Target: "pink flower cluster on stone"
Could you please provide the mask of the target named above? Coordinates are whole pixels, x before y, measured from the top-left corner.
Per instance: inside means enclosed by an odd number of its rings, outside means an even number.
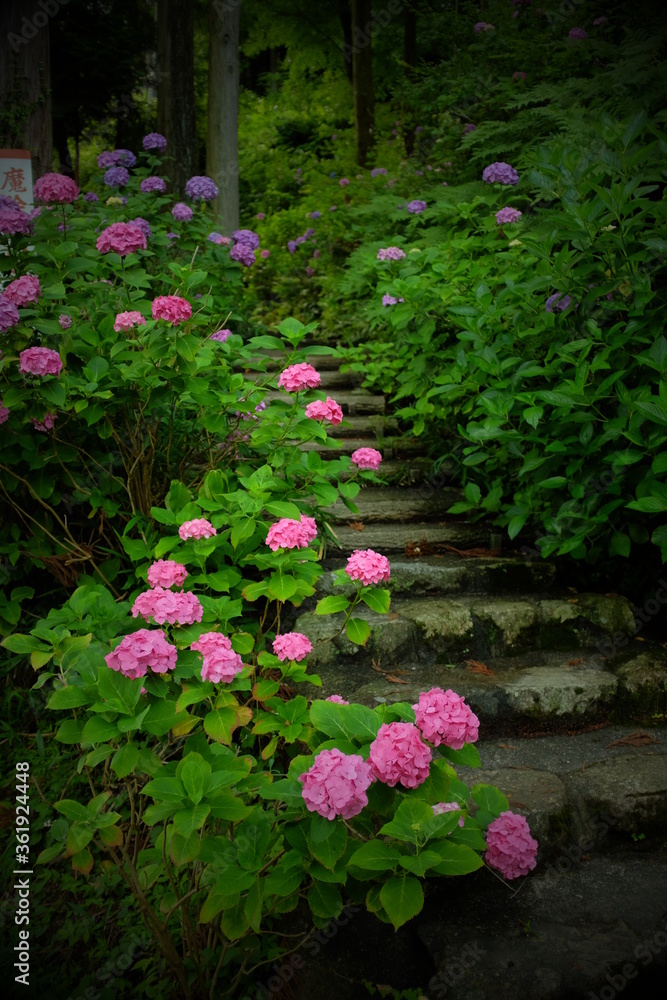
[[[325,701],[337,704],[344,705],[349,705],[349,701],[343,699],[340,695],[336,694],[332,694],[332,695],[326,698]]]
[[[47,412],[42,421],[38,421],[34,416],[30,418],[35,430],[45,433],[53,428],[58,415]]]
[[[444,691],[437,686],[428,691],[420,694],[418,703],[412,706],[415,712],[415,721],[425,739],[437,746],[443,744],[453,749],[459,750],[467,743],[475,742],[478,738],[479,720],[462,698],[451,689]]]
[[[374,779],[370,764],[359,755],[346,755],[337,749],[321,751],[315,758],[309,770],[297,777],[302,786],[302,795],[308,810],[316,813],[331,821],[338,816],[349,819],[360,813],[368,803],[366,791]]]
[[[270,526],[265,543],[274,551],[280,548],[290,549],[297,548],[307,548],[309,544],[317,535],[317,526],[315,520],[311,517],[302,514],[300,521],[284,518]]]
[[[96,249],[102,253],[114,252],[123,257],[140,249],[146,249],[147,245],[146,237],[140,227],[133,223],[116,222],[112,224],[101,233],[96,242]]]
[[[307,636],[297,632],[291,632],[276,636],[273,642],[273,653],[282,661],[287,661],[291,660],[300,661],[304,659],[312,650],[312,645]]]
[[[117,314],[114,324],[114,332],[127,332],[134,328],[142,325],[146,325],[146,320],[139,311],[129,311]]]
[[[9,283],[4,290],[3,294],[5,299],[18,307],[23,307],[32,303],[37,303],[38,298],[42,296],[41,286],[39,280],[36,276],[29,275],[25,275]]]
[[[354,451],[351,456],[351,461],[358,466],[359,470],[377,470],[382,462],[382,455],[378,450],[371,448],[364,447]]]
[[[58,352],[49,348],[33,347],[20,352],[20,372],[43,376],[48,374],[59,375],[63,367],[62,361]]]
[[[48,204],[68,204],[74,201],[79,195],[79,189],[74,180],[57,173],[47,173],[37,180],[33,186],[34,197]]]
[[[182,524],[177,531],[182,540],[186,540],[191,538],[198,539],[207,538],[217,535],[217,530],[209,521],[203,518],[188,521]]]
[[[161,559],[154,562],[148,569],[147,578],[150,588],[159,587],[168,589],[174,586],[182,586],[188,575],[187,570],[185,566],[172,560],[165,560]]]
[[[528,823],[524,817],[507,810],[489,824],[486,836],[487,847],[486,860],[491,866],[497,869],[508,879],[518,878],[528,874],[536,865],[537,841],[532,837]]]
[[[162,319],[175,325],[191,318],[192,312],[191,304],[185,299],[179,296],[173,295],[160,296],[153,300],[152,305],[152,315],[153,319]]]
[[[306,363],[300,363],[289,366],[282,372],[278,381],[278,386],[290,392],[297,392],[307,388],[315,388],[320,384],[321,380],[320,374],[310,365]]]
[[[0,332],[5,333],[19,322],[19,315],[17,307],[12,303],[6,300],[4,296],[0,295]]]
[[[151,589],[142,593],[136,599],[131,610],[131,615],[136,618],[139,614],[146,620],[152,619],[159,624],[167,622],[171,624],[188,625],[201,621],[203,613],[203,608],[199,599],[196,595],[190,592],[175,592],[166,589],[161,586],[156,586]]]
[[[419,729],[411,723],[394,722],[382,724],[379,729],[376,738],[370,746],[369,757],[374,775],[384,783],[392,787],[399,783],[407,788],[416,788],[428,778],[432,751],[422,740]]]
[[[517,223],[522,216],[521,211],[511,207],[504,207],[496,213],[496,221],[498,225],[507,224]]]
[[[209,680],[215,683],[224,682],[229,683],[244,668],[241,658],[233,649],[230,639],[218,632],[208,632],[201,635],[198,640],[191,644],[190,649],[202,652],[203,658],[201,675],[203,680]]]
[[[163,632],[142,628],[137,631],[124,637],[119,645],[110,653],[105,656],[106,663],[112,669],[119,672],[132,679],[143,677],[146,673],[149,666],[154,673],[164,673],[175,668],[177,659],[177,648],[168,642]]]
[[[386,248],[382,248],[378,251],[376,259],[380,261],[397,261],[405,258],[406,254],[403,250],[397,247],[390,247]]]
[[[338,424],[343,420],[343,411],[339,404],[332,398],[328,396],[326,401],[318,400],[307,405],[305,409],[305,417],[316,420],[329,420],[333,425]]]
[[[345,571],[351,579],[360,581],[364,586],[389,581],[390,577],[390,564],[388,558],[370,549],[365,550],[354,550],[348,559]]]
[[[457,802],[453,801],[451,802],[444,802],[435,804],[432,806],[434,815],[444,814],[451,811],[461,811],[461,805]],[[460,828],[464,828],[464,819],[462,816],[458,822]]]

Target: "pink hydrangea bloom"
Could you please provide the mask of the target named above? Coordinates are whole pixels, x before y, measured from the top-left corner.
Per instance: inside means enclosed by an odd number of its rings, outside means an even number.
[[[79,195],[79,189],[74,180],[57,173],[47,173],[37,180],[33,186],[34,197],[49,204],[68,204],[74,201]]]
[[[383,307],[395,305],[404,302],[404,298],[400,298],[392,296],[387,293],[383,295],[382,302]]]
[[[230,639],[218,632],[208,632],[201,635],[197,641],[191,644],[190,649],[196,650],[202,653],[203,659],[201,676],[203,680],[209,680],[214,683],[225,682],[229,683],[243,668],[241,657],[233,650]]]
[[[133,223],[116,222],[112,224],[102,231],[96,242],[96,249],[102,253],[114,252],[123,257],[140,249],[146,249],[147,245],[146,236],[140,227]]]
[[[299,661],[304,659],[312,650],[312,645],[307,636],[297,632],[291,632],[276,636],[273,642],[273,653],[282,661],[294,660]]]
[[[72,324],[72,317],[67,314],[59,314],[59,324],[63,330],[69,329]]]
[[[445,802],[434,804],[432,808],[435,815],[443,814],[452,811],[461,811],[461,805],[457,802],[453,801],[451,802]],[[458,822],[460,828],[464,828],[464,819],[462,816]]]
[[[262,249],[260,253],[260,257],[264,259],[268,258],[270,255],[270,251],[267,249]]]
[[[358,466],[359,470],[377,470],[382,462],[382,455],[378,450],[371,448],[364,447],[354,451],[351,456],[351,461]]]
[[[405,258],[406,254],[401,248],[391,246],[393,247],[382,248],[378,251],[376,259],[382,261],[397,261]]]
[[[507,224],[511,224],[519,221],[522,216],[522,212],[521,211],[511,207],[506,207],[496,212],[496,221],[498,225]]]
[[[325,701],[337,704],[344,705],[349,705],[349,701],[343,699],[340,695],[336,694],[332,694],[332,695],[326,698]]]
[[[341,178],[339,181],[339,186],[344,187],[349,185],[350,183],[349,179],[345,178]]]
[[[310,365],[306,363],[300,363],[289,366],[282,372],[278,381],[278,386],[290,392],[297,392],[306,388],[315,388],[320,384],[321,380],[320,374]]]
[[[193,216],[193,212],[192,208],[184,203],[180,202],[175,204],[172,210],[172,216],[179,221],[190,221]]]
[[[305,417],[316,420],[329,420],[333,425],[338,424],[343,420],[343,411],[337,402],[328,395],[326,401],[318,400],[307,405],[305,409]]]
[[[348,559],[345,571],[352,580],[358,580],[365,586],[390,581],[390,564],[388,558],[370,549],[365,550],[354,550]]]
[[[171,295],[166,296],[160,296],[153,300],[152,305],[152,315],[153,319],[162,319],[175,325],[191,318],[192,312],[191,304],[185,299],[179,296]]]
[[[134,328],[142,325],[146,325],[146,320],[139,311],[128,311],[117,314],[114,324],[114,332],[127,332]]]
[[[182,586],[188,575],[187,570],[185,566],[172,560],[167,560],[161,559],[156,561],[149,567],[147,575],[148,582],[150,587],[160,587],[168,589],[174,586]]]
[[[526,79],[527,74],[523,71],[515,71],[512,76],[512,80],[515,81]]]
[[[10,200],[11,204],[4,203],[0,205],[0,233],[4,235],[26,235],[30,233],[31,229],[31,217],[21,209],[18,205]]]
[[[0,332],[5,333],[19,322],[19,315],[17,307],[12,303],[6,300],[4,296],[0,295]]]
[[[152,619],[159,624],[167,622],[171,624],[188,625],[201,621],[203,613],[203,608],[199,599],[196,595],[190,592],[174,592],[160,586],[156,586],[151,589],[140,594],[136,599],[131,610],[133,618],[140,615],[146,620]]]
[[[183,541],[191,538],[198,539],[207,538],[217,535],[217,530],[209,521],[203,518],[189,520],[179,527],[178,534]]]
[[[154,673],[164,673],[175,668],[177,659],[177,648],[168,642],[163,632],[142,628],[137,631],[124,637],[119,645],[110,653],[105,656],[106,663],[112,669],[134,679],[144,677],[149,666]]]
[[[317,535],[317,528],[315,520],[303,514],[300,521],[284,518],[271,525],[267,534],[266,544],[274,551],[280,548],[290,549],[295,548],[307,548],[309,544]]]
[[[10,413],[10,409],[2,405],[0,400],[0,424],[4,424],[9,417]]]
[[[317,813],[327,819],[332,820],[339,816],[349,819],[360,813],[368,803],[366,791],[374,779],[370,764],[359,755],[345,755],[339,749],[322,750],[316,757],[312,765],[308,771],[300,775],[298,779],[302,786],[302,795],[308,811]]]
[[[58,415],[46,412],[43,421],[39,421],[35,418],[30,418],[35,430],[45,433],[53,428]]]
[[[423,742],[418,728],[410,723],[393,722],[382,724],[379,729],[376,738],[370,746],[369,757],[374,775],[384,783],[392,787],[399,783],[407,788],[416,788],[428,778],[430,764],[432,757],[432,750]]]
[[[475,742],[478,738],[479,720],[462,698],[451,689],[444,691],[437,686],[428,691],[420,694],[418,703],[412,706],[415,712],[415,721],[425,739],[437,746],[443,744],[458,751],[467,743]]]
[[[512,879],[527,875],[536,865],[537,841],[531,836],[529,825],[524,817],[507,810],[489,824],[486,836],[487,847],[486,860],[491,866],[499,870],[505,878]]]
[[[232,331],[228,329],[222,329],[210,335],[209,339],[223,343],[232,335]]]
[[[5,299],[18,307],[23,307],[32,303],[37,303],[38,298],[42,296],[41,286],[39,280],[36,276],[29,275],[25,275],[8,284],[4,290],[3,294]]]
[[[19,356],[20,362],[20,372],[27,373],[43,376],[48,374],[59,375],[63,367],[62,361],[58,352],[49,348],[37,347],[32,347],[21,352]]]

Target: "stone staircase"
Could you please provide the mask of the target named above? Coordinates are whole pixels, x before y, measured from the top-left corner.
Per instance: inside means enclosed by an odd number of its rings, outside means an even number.
[[[403,437],[386,410],[386,399],[361,390],[358,376],[341,374],[338,359],[317,355],[309,360],[322,374],[322,389],[341,404],[346,419],[318,449],[326,456],[372,446],[384,453],[381,474],[391,485],[364,487],[356,501],[357,514],[340,502],[325,512],[332,532],[316,597],[355,590],[335,585],[334,576],[352,550],[371,548],[391,558],[390,615],[377,615],[361,604],[353,614],[368,621],[372,631],[364,648],[337,634],[344,616],[315,616],[315,599],[304,603],[291,627],[309,636],[314,647],[308,666],[322,678],[321,698],[334,693],[374,708],[378,703],[415,702],[421,692],[437,686],[459,692],[480,718],[481,771],[458,769],[465,782],[493,782],[508,796],[510,807],[526,816],[540,844],[537,867],[520,894],[484,869],[467,879],[430,882],[425,909],[409,930],[387,931],[384,968],[395,968],[396,983],[378,971],[379,982],[402,988],[419,986],[429,999],[453,994],[460,1000],[564,1000],[569,997],[614,996],[622,977],[624,996],[652,997],[650,976],[667,966],[667,658],[665,646],[639,636],[632,603],[621,595],[587,593],[557,588],[555,564],[502,549],[513,544],[491,527],[447,514],[458,493],[429,482],[419,440]],[[358,983],[348,989],[351,953],[335,949],[320,974],[310,968],[306,996],[351,998],[369,995]],[[399,981],[410,962],[391,964],[402,936],[413,934],[411,947],[424,949],[424,974],[419,983]],[[477,939],[484,954],[470,965],[462,961],[466,943]],[[662,933],[665,944],[646,953],[637,951]],[[348,947],[356,948],[354,921]]]

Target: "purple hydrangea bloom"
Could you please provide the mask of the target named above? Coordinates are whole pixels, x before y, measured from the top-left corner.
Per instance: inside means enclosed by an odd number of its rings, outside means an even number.
[[[72,317],[67,314],[59,314],[59,325],[63,330],[67,330],[72,324]]]
[[[310,215],[311,219],[316,220],[320,218],[321,218],[321,212],[317,211],[314,211],[310,213]]]
[[[0,232],[4,235],[28,235],[31,231],[31,221],[32,217],[22,211],[16,202],[7,197],[0,208]]]
[[[116,149],[114,155],[118,158],[116,163],[121,164],[130,169],[136,164],[137,157],[132,151],[125,149]]]
[[[190,206],[189,206],[184,203],[180,202],[175,204],[172,210],[172,216],[177,220],[186,222],[191,220],[193,216],[193,211]]]
[[[602,16],[597,18],[592,22],[594,26],[605,26],[610,22],[606,16]]]
[[[482,176],[483,180],[488,183],[496,183],[518,185],[519,180],[519,176],[516,170],[507,163],[501,161],[497,161],[485,167]]]
[[[265,220],[266,216],[264,212],[258,212],[256,215],[256,219],[260,221],[261,221]]]
[[[222,329],[210,335],[209,339],[223,343],[232,335],[232,331],[228,329]]]
[[[150,193],[154,192],[161,193],[165,193],[166,189],[166,183],[161,177],[155,176],[150,176],[141,181],[140,187],[141,193]]]
[[[254,231],[243,229],[241,230],[237,230],[232,233],[234,240],[238,243],[242,243],[254,250],[259,248],[260,242],[259,236]]]
[[[384,294],[382,300],[382,305],[386,307],[398,304],[404,302],[403,298],[394,297],[388,294]]]
[[[515,71],[512,76],[512,80],[515,81],[526,79],[527,74],[523,71]]]
[[[0,332],[5,333],[19,322],[19,314],[16,305],[6,299],[0,293]]]
[[[295,241],[294,241],[296,245],[300,245],[304,243],[306,240],[305,236],[301,235],[297,237]]]
[[[309,239],[315,236],[316,235],[316,231],[314,228],[310,227],[305,231],[304,235],[304,239]]]
[[[98,168],[105,169],[118,165],[120,161],[119,160],[116,152],[104,151],[97,157]]]
[[[297,244],[295,240],[290,240],[287,244],[287,248],[291,255],[295,252],[297,248]]]
[[[218,195],[218,188],[212,179],[205,176],[197,175],[192,177],[186,182],[185,191],[186,195],[194,200],[213,201]]]
[[[371,170],[371,177],[374,178],[383,175],[387,175],[387,171],[386,168],[381,167],[379,168],[375,168]]]
[[[125,186],[129,180],[129,172],[125,167],[119,166],[113,166],[106,171],[104,177],[104,181],[107,186],[111,188],[119,188]]]
[[[167,237],[171,240],[178,239],[179,237],[177,233],[171,232],[167,232]]]
[[[404,259],[406,255],[404,251],[397,247],[394,246],[386,248],[381,248],[377,254],[377,259],[381,261],[396,261]]]
[[[412,200],[407,205],[407,211],[411,214],[419,214],[424,211],[425,211],[427,207],[427,203],[421,200]]]
[[[571,303],[571,299],[569,295],[565,295],[561,298],[562,293],[556,292],[547,298],[545,305],[545,310],[550,313],[561,312],[568,308]]]
[[[247,267],[250,267],[255,261],[255,257],[253,249],[245,243],[236,243],[230,250],[230,258],[242,264]]]
[[[166,137],[156,132],[151,132],[144,137],[142,143],[144,151],[155,150],[163,153],[167,147]]]
[[[147,220],[146,220],[141,217],[138,217],[130,221],[135,225],[142,231],[145,236],[147,241],[150,241],[152,238],[152,231],[150,225]]]
[[[570,30],[568,34],[568,38],[575,41],[587,39],[587,34],[585,30],[579,27],[575,27]]]
[[[84,196],[84,201],[89,202],[98,202],[99,198],[97,194],[93,192],[87,192]]]
[[[476,130],[477,126],[471,122],[467,123],[466,123],[464,127],[463,134],[468,134]]]
[[[511,207],[506,207],[496,212],[496,221],[498,225],[514,223],[518,221],[523,216],[521,211]]]

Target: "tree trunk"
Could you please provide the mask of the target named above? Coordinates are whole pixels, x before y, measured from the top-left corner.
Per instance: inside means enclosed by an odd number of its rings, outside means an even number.
[[[365,166],[373,143],[374,115],[374,101],[372,67],[372,0],[352,0],[353,87],[355,115],[356,159],[358,166]]]
[[[209,11],[209,93],[208,106],[207,173],[219,187],[219,194],[214,203],[214,210],[221,223],[224,235],[228,236],[239,227],[238,105],[239,99],[239,37],[241,0],[233,3],[228,1],[224,3],[212,2]]]
[[[404,10],[404,47],[403,58],[405,66],[405,73],[408,80],[412,81],[415,75],[414,71],[417,64],[417,14],[415,9],[407,5]]]
[[[352,34],[352,21],[350,7],[350,0],[338,0],[338,13],[342,28],[344,41],[343,50],[345,69],[350,85],[353,85],[353,70],[352,59],[353,55]]]
[[[52,170],[52,130],[50,84],[49,18],[36,0],[4,0],[0,5],[0,104],[9,111],[0,132],[0,144],[8,148],[25,148],[31,151],[33,180]]]
[[[158,48],[157,86],[158,92],[158,129],[167,139],[167,154],[174,158],[166,163],[174,194],[182,195],[187,180],[196,173],[197,149],[194,86],[194,46],[193,5],[191,0],[158,0],[157,10]]]

